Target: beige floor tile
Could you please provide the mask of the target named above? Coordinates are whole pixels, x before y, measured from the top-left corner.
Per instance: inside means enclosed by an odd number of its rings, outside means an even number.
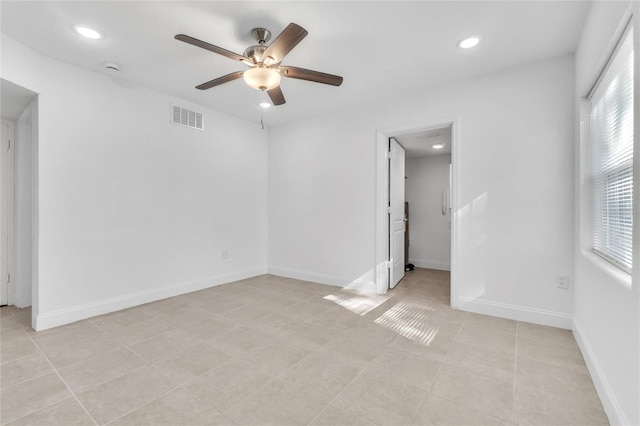
[[[149,317],[156,318],[162,317],[177,311],[183,310],[187,305],[179,301],[175,298],[167,298],[139,306],[138,309],[148,315]]]
[[[224,334],[239,327],[237,323],[226,318],[215,315],[211,315],[210,317],[205,318],[200,321],[193,322],[180,328],[181,329],[194,337],[203,340],[207,340]]]
[[[151,318],[141,310],[136,308],[130,308],[124,310],[118,311],[92,318],[91,319],[92,322],[99,327],[107,331],[114,328],[122,327],[149,319]]]
[[[31,309],[29,308],[26,308],[22,309],[17,309],[17,312],[14,313],[14,317],[19,323],[22,327],[30,329],[32,324],[32,318]]]
[[[140,407],[176,387],[175,383],[148,365],[127,374],[79,393],[77,395],[82,404],[99,424],[104,424],[113,420],[134,409]]]
[[[230,420],[252,424],[409,424],[603,424],[607,421],[572,332],[450,309],[449,272],[415,268],[384,298],[363,297],[337,288],[266,274],[39,332],[27,329],[31,311],[4,306],[0,311],[2,422],[7,422],[5,411],[20,424],[82,424],[93,421],[54,373],[48,373],[39,347],[54,361],[65,381],[77,392],[100,423],[115,419],[124,424],[229,424]],[[231,420],[220,411],[234,413]]]
[[[2,408],[1,418],[2,424],[8,423],[55,403],[71,397],[72,395],[56,373],[53,372],[21,383],[2,390],[0,397],[0,405]]]
[[[0,384],[2,389],[3,389],[33,378],[38,377],[54,370],[43,355],[39,352],[35,353],[35,354],[12,361],[2,363],[0,366]]]
[[[275,292],[268,294],[261,298],[255,302],[267,307],[270,313],[277,312],[291,305],[300,303],[300,301],[293,297],[285,293]]]
[[[118,419],[110,424],[115,425],[206,425],[230,425],[233,423],[216,410],[203,403],[194,395],[182,388],[178,388]]]
[[[207,341],[212,347],[222,350],[234,356],[241,357],[245,356],[257,348],[268,346],[273,339],[275,337],[263,330],[258,330],[254,328],[250,328],[243,326],[216,337]]]
[[[0,358],[3,363],[39,353],[38,349],[29,336],[21,329],[10,330],[2,332],[3,341],[0,344]]]
[[[155,368],[177,382],[183,384],[213,369],[221,366],[225,363],[232,360],[231,356],[204,343],[200,343],[170,357],[162,360],[154,364]]]
[[[123,347],[75,364],[59,370],[60,374],[65,381],[75,392],[79,392],[111,380],[124,375],[145,365],[145,361],[128,349]]]
[[[310,388],[287,383],[276,379],[241,401],[233,407],[225,412],[225,415],[238,424],[283,425],[294,425],[309,424],[322,410],[327,405]]]
[[[390,347],[388,347],[379,354],[367,367],[365,371],[371,372],[379,375],[383,377],[388,376],[424,390],[429,390],[443,362],[420,358],[419,356]]]
[[[16,318],[11,315],[12,316],[7,316],[3,317],[0,321],[0,332],[4,332],[8,330],[18,329],[22,329],[24,328]]]
[[[279,376],[280,379],[286,382],[303,385],[308,384],[316,389],[320,398],[325,400],[330,401],[352,381],[361,370],[361,369],[351,364],[343,362],[336,358],[333,353],[322,351],[311,353],[311,354]]]
[[[399,335],[388,345],[403,351],[408,352],[433,361],[444,361],[451,348],[455,344],[455,340],[458,330],[452,331],[439,328],[433,330],[425,328],[430,331],[423,333],[418,333],[414,336],[407,334],[407,336]],[[424,337],[428,334],[428,337]]]
[[[413,295],[411,294],[427,295],[433,297],[450,297],[450,289],[441,286],[425,284],[426,285],[413,285],[407,288],[407,294]]]
[[[160,317],[161,320],[175,327],[182,328],[189,328],[193,324],[202,321],[203,319],[211,317],[213,314],[199,306],[192,306],[185,309],[173,312],[167,315]]]
[[[588,371],[585,366],[580,365],[576,366],[570,366],[566,365],[562,366],[531,358],[519,358],[517,363],[516,376],[517,383],[519,384],[548,395],[559,394],[566,398],[572,399],[589,405],[602,406]]]
[[[347,330],[355,327],[362,322],[362,316],[358,313],[352,311],[336,304],[333,303],[314,317],[314,321],[318,321],[327,326],[337,330]]]
[[[459,309],[455,309],[451,308],[451,304],[450,297],[436,297],[431,299],[429,303],[434,310],[433,312],[433,316],[438,317],[459,323],[463,323],[466,322],[470,313]]]
[[[515,351],[516,339],[515,334],[506,333],[483,327],[474,325],[469,323],[465,323],[457,336],[456,340],[460,342],[488,348],[493,348],[505,351],[510,350]]]
[[[303,359],[310,353],[308,350],[292,345],[281,339],[273,338],[268,344],[254,348],[244,355],[243,359],[273,375],[278,375],[291,367]]]
[[[250,303],[249,301],[231,294],[227,293],[228,294],[223,294],[214,298],[210,298],[208,303],[203,304],[202,308],[215,314],[220,315],[225,312],[231,310],[244,306]]]
[[[162,334],[173,329],[173,327],[165,322],[154,318],[150,318],[144,320],[124,325],[110,325],[112,324],[103,325],[102,328],[112,336],[121,342],[128,345]]]
[[[43,342],[47,342],[51,340],[62,341],[72,344],[84,338],[93,336],[103,331],[90,320],[84,320],[69,324],[40,331],[34,334],[34,338],[37,343]]]
[[[465,405],[458,404],[442,398],[436,395],[429,395],[418,411],[412,423],[416,425],[437,425],[446,426],[455,425],[478,426],[512,425],[511,421],[497,418],[480,411],[472,409]]]
[[[55,335],[49,335],[37,340],[38,345],[42,351],[56,368],[63,368],[88,359],[123,347],[123,345],[106,333],[102,331],[94,335],[85,337],[77,340],[73,339],[63,339],[59,341],[54,339]]]
[[[235,322],[244,324],[265,316],[270,314],[274,311],[268,306],[266,306],[261,303],[252,303],[234,309],[221,312],[220,315]]]
[[[512,334],[516,334],[518,322],[513,320],[469,312],[465,319],[465,323],[466,323],[481,327],[485,327],[495,331]]]
[[[536,389],[516,384],[514,409],[515,413],[514,419],[517,424],[528,425],[562,425],[566,426],[571,425],[581,426],[592,425],[609,425],[608,419],[601,406],[590,405],[579,402],[569,394],[549,394],[546,389]]]
[[[510,421],[513,416],[513,375],[508,380],[498,375],[478,374],[472,370],[460,368],[456,369],[445,365],[436,379],[432,388],[432,394],[445,398],[462,406],[494,416],[504,421]]]
[[[395,334],[387,331],[380,326],[378,332],[371,333],[369,329],[361,328],[354,330],[345,333],[343,337],[331,341],[324,346],[324,349],[331,352],[344,361],[357,363],[362,365],[370,362],[388,345],[395,339]]]
[[[515,350],[501,347],[485,347],[458,342],[452,346],[444,364],[449,367],[460,368],[464,368],[480,373],[485,372],[485,374],[496,374],[496,369],[504,379],[513,379],[515,368],[516,355]]]
[[[186,332],[179,330],[173,330],[150,338],[128,346],[136,353],[149,362],[155,362],[174,355],[190,346],[194,345],[199,341]]]
[[[265,331],[270,334],[277,335],[281,334],[286,331],[291,329],[300,323],[301,320],[283,314],[279,312],[275,312],[252,321],[246,324],[247,326]],[[308,317],[305,321],[309,319]]]
[[[210,404],[220,411],[224,412],[234,405],[275,378],[267,373],[243,361],[232,361],[222,366],[208,372],[196,378],[183,386],[203,401]]]
[[[408,424],[419,407],[427,392],[417,387],[406,384],[398,380],[391,380],[370,372],[363,372],[352,381],[335,399],[331,404],[337,407],[359,417],[380,425],[386,424],[393,425]]]
[[[523,322],[518,322],[518,337],[533,340],[543,344],[556,346],[559,345],[573,347],[576,343],[572,331],[559,328],[546,326]]]
[[[324,312],[331,307],[332,302],[322,299],[318,301],[296,303],[285,307],[278,311],[278,313],[296,320],[305,322]]]
[[[529,339],[518,336],[517,343],[517,351],[518,361],[527,358],[538,360],[550,364],[567,367],[573,367],[577,366],[586,367],[584,360],[576,343],[570,344],[557,345],[547,344],[538,340]]]
[[[348,426],[346,425],[355,426],[372,426],[373,423],[331,405],[329,405],[321,412],[311,424],[317,426],[332,426],[341,425]]]
[[[35,426],[39,425],[46,426],[82,426],[95,425],[93,420],[82,407],[75,398],[67,398],[67,399],[39,410],[31,414],[21,418],[9,424],[15,426],[21,425],[26,426]]]
[[[324,323],[318,319],[300,323],[278,335],[280,338],[284,339],[293,344],[312,351],[317,350],[333,340],[340,338],[344,332],[336,327],[331,327]]]

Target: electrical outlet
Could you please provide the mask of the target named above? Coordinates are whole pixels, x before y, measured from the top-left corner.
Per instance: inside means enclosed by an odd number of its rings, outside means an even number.
[[[221,258],[224,259],[228,259],[228,250],[222,250],[221,254]]]
[[[566,289],[570,288],[569,287],[569,277],[568,275],[558,274],[556,278],[556,284],[557,288]]]

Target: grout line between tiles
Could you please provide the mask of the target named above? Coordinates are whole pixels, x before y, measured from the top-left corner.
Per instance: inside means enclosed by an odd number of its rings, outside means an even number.
[[[176,385],[176,386],[145,403],[141,405],[136,407],[131,410],[112,420],[104,424],[106,425],[104,426],[112,424],[116,421],[137,410],[143,407],[148,405],[153,402],[175,390],[181,387],[180,385]]]
[[[431,393],[436,382],[440,374],[440,373],[446,362],[457,341],[457,338],[463,328],[463,325],[461,325],[453,340],[453,343],[447,352],[441,363],[439,368],[434,377],[428,391],[425,396],[421,402],[417,407],[411,418],[411,423],[414,423],[417,415],[422,407],[425,403]]]
[[[96,420],[87,409],[83,403],[81,402],[76,393],[69,385],[64,379],[57,369],[48,357],[33,338],[30,334],[29,337],[33,343],[48,362],[55,373],[65,386],[79,405],[80,405],[85,412],[94,423],[96,425],[100,424]],[[28,414],[33,414],[35,411],[30,413]],[[47,408],[46,406],[42,408]],[[51,404],[50,406],[55,404]],[[36,410],[37,411],[41,410]]]

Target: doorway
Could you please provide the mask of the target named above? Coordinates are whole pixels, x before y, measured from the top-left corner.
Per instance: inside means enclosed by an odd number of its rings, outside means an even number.
[[[35,255],[37,247],[37,237],[34,225],[37,215],[37,181],[34,177],[37,171],[37,149],[38,119],[37,94],[30,90],[0,78],[0,87],[2,130],[2,148],[0,152],[2,164],[1,180],[2,220],[0,254],[2,261],[2,270],[0,274],[0,289],[2,296],[2,304],[14,305],[20,308],[25,308],[33,305],[36,283],[34,278],[36,269]],[[35,308],[32,317],[37,313]]]
[[[381,295],[395,285],[392,269],[398,255],[393,251],[405,250],[405,244],[401,245],[394,241],[393,222],[390,218],[390,190],[392,183],[391,159],[388,159],[389,141],[392,137],[404,148],[409,168],[403,171],[403,177],[407,178],[407,195],[403,194],[403,218],[407,225],[408,249],[406,263],[407,268],[418,267],[451,271],[451,307],[457,307],[455,271],[456,263],[456,219],[455,215],[457,174],[456,159],[457,151],[456,146],[457,128],[456,119],[427,125],[380,130],[377,135],[376,202],[376,291]],[[431,223],[440,233],[429,236],[432,241],[416,241],[424,236],[424,223],[420,226],[425,205],[437,220],[437,224]],[[439,181],[427,189],[423,185],[411,186],[412,168],[416,179],[423,179],[418,172],[424,165],[420,163],[433,163],[428,173],[433,182],[436,173]],[[408,201],[407,217],[404,216],[404,201]],[[433,256],[424,256],[434,250],[440,254]],[[420,194],[426,189],[430,190],[430,195]]]

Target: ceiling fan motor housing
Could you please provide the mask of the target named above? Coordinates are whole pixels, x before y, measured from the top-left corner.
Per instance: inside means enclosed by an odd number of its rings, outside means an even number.
[[[262,64],[265,58],[263,54],[268,47],[264,45],[255,45],[249,47],[244,51],[244,55],[252,60],[256,64]]]

